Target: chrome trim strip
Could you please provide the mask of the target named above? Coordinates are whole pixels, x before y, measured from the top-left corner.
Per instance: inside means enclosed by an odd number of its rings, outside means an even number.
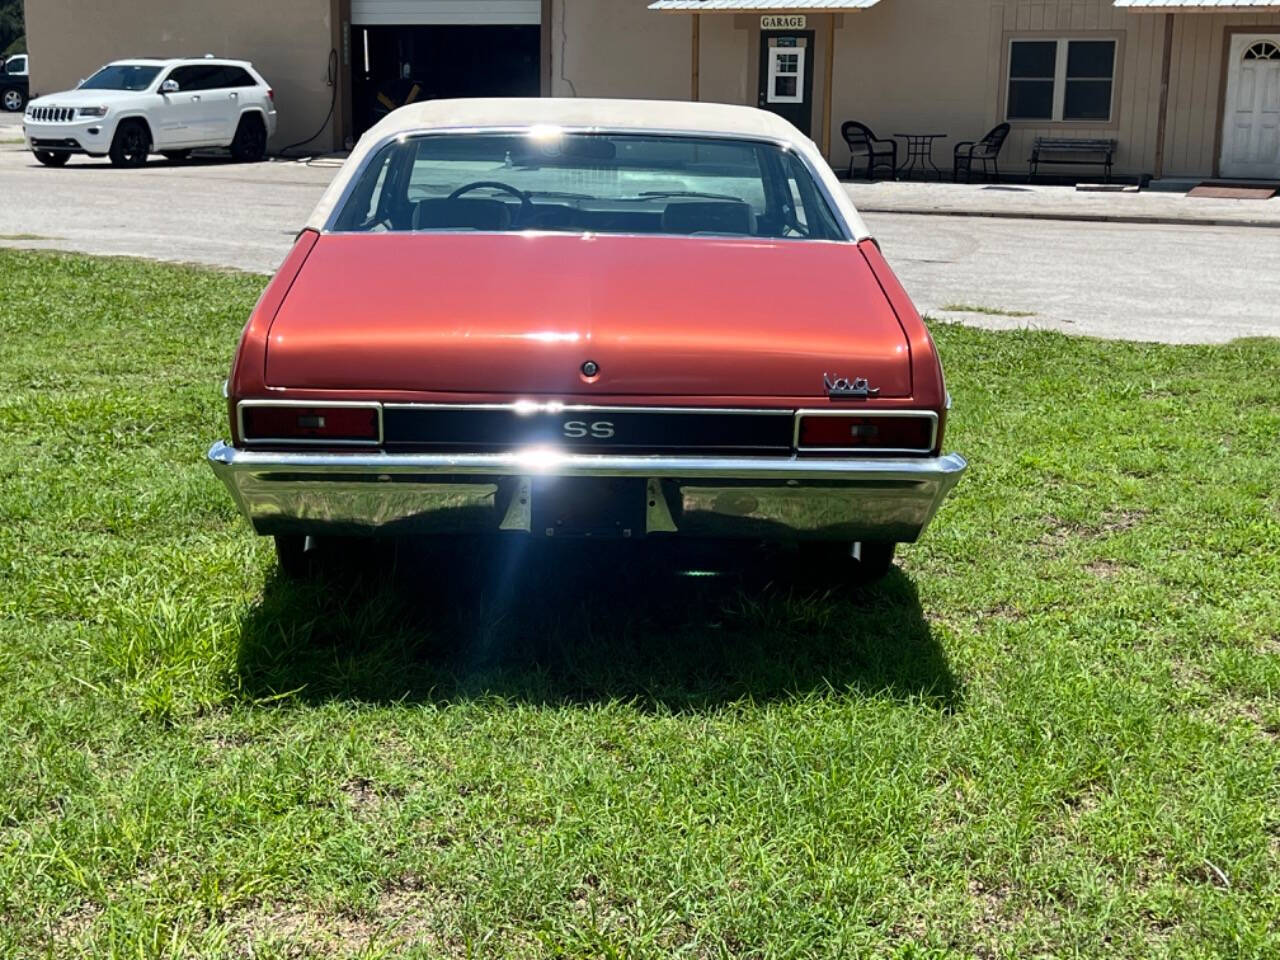
[[[732,408],[710,407],[670,407],[625,405],[565,404],[553,401],[534,401],[530,400],[505,403],[455,404],[443,403],[383,403],[384,409],[399,409],[509,411],[524,415],[569,412],[690,414],[728,414],[793,416],[795,411],[789,408]]]
[[[244,445],[284,445],[308,447],[312,446],[331,447],[335,446],[368,448],[374,446],[381,446],[384,440],[382,404],[371,401],[312,401],[290,400],[242,400],[237,403],[237,431]],[[376,441],[291,438],[257,438],[249,439],[245,437],[243,412],[247,408],[268,408],[273,407],[312,407],[373,409],[377,411],[378,435]]]
[[[939,419],[935,411],[903,410],[887,410],[883,409],[865,410],[854,408],[847,409],[801,410],[796,411],[795,424],[793,439],[793,449],[800,453],[869,453],[873,451],[878,454],[930,454],[937,444],[938,423]],[[930,442],[928,447],[923,449],[907,448],[876,448],[860,449],[856,448],[800,447],[801,421],[806,417],[838,417],[840,416],[918,418],[927,418],[931,420]]]
[[[624,136],[662,136],[689,139],[723,140],[771,145],[797,157],[809,173],[816,189],[826,202],[834,220],[841,230],[845,241],[855,241],[854,233],[823,178],[804,153],[793,149],[793,145],[784,139],[755,135],[709,132],[656,128],[618,128],[599,126],[555,124],[557,128],[566,133]],[[529,135],[537,125],[443,127],[391,133],[372,145],[358,168],[348,179],[323,227],[323,233],[354,235],[367,235],[359,231],[336,231],[334,226],[356,185],[382,149],[393,141],[419,137],[443,135],[512,134]],[[575,235],[571,233],[559,232],[559,235]],[[658,236],[662,234],[642,234],[646,236]],[[457,231],[473,234],[478,231]]]
[[[207,454],[215,469],[230,468],[264,472],[315,473],[323,478],[357,475],[550,476],[591,477],[595,476],[693,479],[806,480],[846,481],[859,479],[916,480],[964,471],[967,461],[956,453],[934,458],[889,458],[873,457],[825,459],[575,454],[552,447],[527,448],[512,452],[475,454],[425,453],[402,454],[371,451],[367,453],[280,452],[239,449],[218,441]]]

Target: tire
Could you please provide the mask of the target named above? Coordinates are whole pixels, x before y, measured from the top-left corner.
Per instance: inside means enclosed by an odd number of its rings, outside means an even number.
[[[267,133],[261,116],[255,113],[242,116],[229,150],[235,161],[243,163],[261,162],[266,155]]]
[[[34,152],[34,156],[41,164],[52,167],[60,167],[65,165],[70,158],[70,153],[39,150]]]
[[[307,550],[307,537],[303,535],[277,535],[274,539],[278,565],[282,574],[289,580],[301,580],[309,578],[313,572],[313,564]]]
[[[815,573],[821,575],[832,576],[849,585],[856,586],[870,585],[883,579],[892,568],[897,543],[865,541],[860,544],[858,559],[853,557],[853,545],[845,542],[820,542],[803,544],[803,550],[808,562],[819,565]]]
[[[171,162],[181,162],[187,160],[191,153],[191,149],[180,149],[176,150],[161,151],[161,155],[167,160]]]
[[[151,148],[151,138],[147,125],[138,119],[123,120],[118,126],[109,153],[111,163],[118,167],[140,167],[144,165]]]
[[[14,88],[5,89],[0,96],[0,104],[6,112],[19,112],[23,110],[27,99],[25,94],[21,90]]]

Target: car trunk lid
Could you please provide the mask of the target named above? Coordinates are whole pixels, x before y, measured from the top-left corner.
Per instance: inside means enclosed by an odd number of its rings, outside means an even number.
[[[825,377],[867,380],[880,397],[905,397],[911,394],[909,350],[902,327],[857,246],[851,243],[704,237],[457,233],[326,235],[320,238],[271,325],[266,362],[266,382],[274,387],[558,397],[621,396],[823,396]]]

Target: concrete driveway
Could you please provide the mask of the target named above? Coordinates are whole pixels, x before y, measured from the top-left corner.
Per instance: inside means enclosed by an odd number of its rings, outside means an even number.
[[[1140,225],[870,213],[865,218],[922,311],[987,327],[1040,327],[1103,337],[1178,342],[1223,342],[1242,336],[1280,336],[1280,230],[1252,227]],[[15,145],[0,143],[0,244],[148,257],[270,272],[278,263],[336,168],[287,161],[238,166],[221,160],[168,165],[158,159],[141,170],[116,170],[105,161],[75,158],[64,169],[46,169]]]

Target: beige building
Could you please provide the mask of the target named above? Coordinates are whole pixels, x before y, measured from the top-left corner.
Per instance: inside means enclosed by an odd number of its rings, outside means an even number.
[[[1012,128],[1001,158],[1002,173],[1024,175],[1034,137],[1114,139],[1117,175],[1280,180],[1280,2],[1198,0],[555,0],[96,0],[26,0],[33,92],[64,89],[109,59],[131,56],[214,53],[251,59],[275,89],[280,118],[275,150],[309,137],[305,149],[340,149],[390,108],[426,97],[485,95],[615,96],[707,100],[759,105],[784,115],[812,137],[837,169],[849,164],[841,124],[856,119],[887,139],[898,133],[944,133],[933,145],[933,161],[949,170],[953,146],[1007,120]],[[1086,168],[1046,167],[1045,172],[1085,175]]]

